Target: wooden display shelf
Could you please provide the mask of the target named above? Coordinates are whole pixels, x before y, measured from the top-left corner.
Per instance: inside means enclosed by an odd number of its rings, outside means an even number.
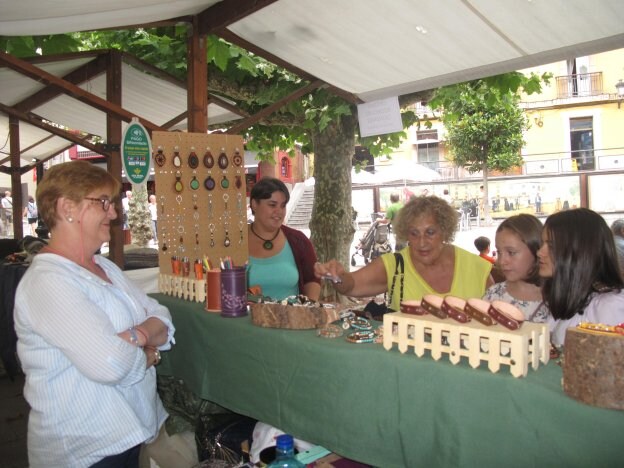
[[[168,295],[195,302],[204,302],[206,298],[206,280],[198,280],[193,278],[160,273],[159,276],[158,284],[160,292]]]
[[[487,362],[489,371],[497,373],[502,365],[509,366],[510,373],[516,378],[527,375],[529,364],[535,371],[539,366],[540,361],[544,364],[548,363],[550,355],[550,338],[548,326],[542,323],[524,322],[520,329],[512,331],[498,325],[488,327],[475,321],[464,324],[456,322],[451,319],[440,319],[431,315],[420,316],[397,312],[384,315],[383,345],[386,350],[390,350],[396,343],[401,354],[406,352],[412,346],[416,355],[421,358],[428,350],[434,360],[439,360],[443,355],[447,355],[450,362],[457,364],[464,356],[473,369],[479,367],[482,361]]]

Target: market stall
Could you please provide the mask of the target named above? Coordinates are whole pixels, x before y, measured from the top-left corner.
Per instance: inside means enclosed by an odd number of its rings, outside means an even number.
[[[261,328],[253,325],[250,318],[223,318],[218,314],[206,312],[203,305],[157,294],[155,298],[170,309],[176,328],[176,344],[170,352],[164,354],[158,373],[181,379],[196,394],[236,412],[267,422],[305,440],[311,441],[352,459],[383,467],[432,466],[621,466],[621,436],[624,432],[622,412],[583,405],[565,395],[561,387],[562,369],[554,360],[529,372],[525,378],[513,378],[506,369],[492,374],[485,365],[473,370],[465,361],[455,365],[445,360],[435,361],[430,356],[418,357],[412,352],[386,351],[379,343],[351,344],[343,338],[325,339],[317,337],[314,330],[288,330]]]

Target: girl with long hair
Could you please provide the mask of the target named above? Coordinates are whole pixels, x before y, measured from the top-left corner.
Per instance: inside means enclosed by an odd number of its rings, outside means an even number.
[[[616,325],[624,322],[624,282],[620,273],[612,232],[602,217],[593,211],[585,208],[579,208],[555,213],[547,218],[542,235],[542,247],[538,250],[539,266],[539,273],[543,280],[542,291],[544,299],[551,312],[550,326],[551,330],[551,341],[557,346],[564,345],[566,328],[577,326],[580,322],[602,323],[608,325]]]

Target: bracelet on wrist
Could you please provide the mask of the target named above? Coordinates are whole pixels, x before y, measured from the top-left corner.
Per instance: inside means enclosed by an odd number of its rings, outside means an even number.
[[[134,327],[132,327],[128,329],[128,331],[130,334],[130,338],[131,344],[132,344],[138,347],[139,346],[139,342],[138,338],[137,331]]]
[[[133,328],[136,329],[134,330],[138,333],[143,337],[144,341],[144,345],[147,345],[148,341],[148,337],[146,332],[141,328],[138,326]]]

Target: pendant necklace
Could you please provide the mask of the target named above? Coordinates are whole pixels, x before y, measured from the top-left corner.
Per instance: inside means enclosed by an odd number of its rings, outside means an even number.
[[[277,237],[279,234],[281,229],[278,229],[275,235],[270,239],[265,239],[257,234],[254,229],[254,225],[253,223],[250,225],[252,233],[257,237],[263,241],[262,245],[265,250],[272,250],[273,248],[273,242]]]

